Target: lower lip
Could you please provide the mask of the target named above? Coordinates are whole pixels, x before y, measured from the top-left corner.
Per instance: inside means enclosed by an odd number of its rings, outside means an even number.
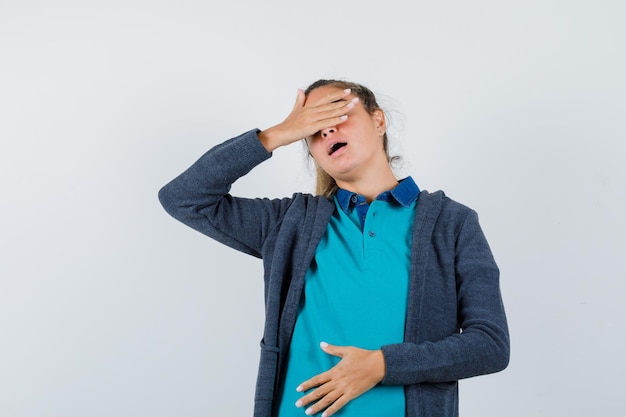
[[[344,146],[340,148],[331,154],[329,155],[332,159],[333,158],[337,157],[344,153],[348,145],[344,145]]]

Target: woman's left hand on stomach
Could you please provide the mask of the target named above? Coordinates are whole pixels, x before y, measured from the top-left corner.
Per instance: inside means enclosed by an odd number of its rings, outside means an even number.
[[[304,411],[308,415],[313,415],[323,411],[322,417],[328,417],[335,413],[349,402],[372,388],[384,378],[385,370],[384,358],[381,350],[369,350],[348,346],[335,346],[323,342],[319,345],[325,353],[341,358],[340,362],[329,370],[317,375],[301,384],[296,390],[300,392],[312,391],[305,395],[296,403],[297,408],[313,404]]]

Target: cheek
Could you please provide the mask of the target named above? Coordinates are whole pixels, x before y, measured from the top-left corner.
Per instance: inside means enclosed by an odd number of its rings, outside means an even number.
[[[323,147],[323,143],[320,142],[322,141],[317,140],[313,140],[308,143],[309,152],[314,159],[316,159],[320,156],[321,156],[324,151]]]

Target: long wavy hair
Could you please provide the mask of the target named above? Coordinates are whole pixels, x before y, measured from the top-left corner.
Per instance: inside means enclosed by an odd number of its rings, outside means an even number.
[[[352,94],[358,97],[360,102],[364,107],[367,112],[371,115],[378,110],[383,111],[379,105],[373,92],[368,88],[360,84],[343,80],[325,79],[320,79],[308,86],[305,91],[305,96],[308,96],[311,91],[324,86],[330,86],[345,89],[350,89]],[[337,191],[338,187],[334,178],[327,173],[315,162],[316,176],[316,181],[315,194],[323,196],[327,198],[332,198]],[[390,157],[388,149],[388,139],[386,131],[383,135],[383,147],[390,164],[396,157]]]

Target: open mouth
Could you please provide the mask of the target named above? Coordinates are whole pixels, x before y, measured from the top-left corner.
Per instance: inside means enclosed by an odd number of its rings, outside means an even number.
[[[329,155],[331,155],[338,150],[343,147],[347,145],[347,143],[343,142],[337,142],[332,145],[329,150]]]

